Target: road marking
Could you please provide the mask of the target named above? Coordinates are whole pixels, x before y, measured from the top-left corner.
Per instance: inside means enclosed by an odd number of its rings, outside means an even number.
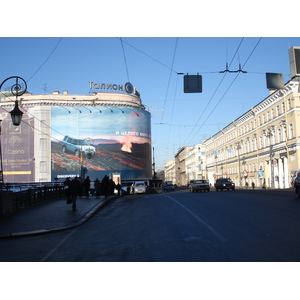
[[[73,230],[65,237],[49,252],[42,260],[39,261],[41,262],[45,262],[59,247],[74,233],[78,228],[78,227]]]
[[[190,214],[203,225],[217,237],[220,241],[225,242],[226,242],[226,239],[221,235],[211,226],[205,221],[202,219],[197,215],[185,206],[173,198],[169,196],[163,195],[166,197],[172,200],[184,209]]]

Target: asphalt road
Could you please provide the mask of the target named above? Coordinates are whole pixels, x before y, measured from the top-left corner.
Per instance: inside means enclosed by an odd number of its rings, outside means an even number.
[[[191,193],[186,190],[177,191],[154,195],[135,195],[118,198],[105,207],[86,223],[77,228],[66,231],[37,236],[4,240],[0,240],[0,261],[28,262],[42,261],[63,262],[204,262],[300,262],[300,201],[292,191],[266,191],[238,190],[234,191]]]

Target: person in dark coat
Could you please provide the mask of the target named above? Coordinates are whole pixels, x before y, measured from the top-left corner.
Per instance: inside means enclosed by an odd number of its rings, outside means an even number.
[[[84,187],[85,195],[88,199],[89,197],[90,186],[91,180],[89,178],[89,177],[88,175],[84,181]]]
[[[109,194],[109,178],[106,174],[102,180],[101,184],[102,192],[105,196],[106,198]]]
[[[116,187],[116,186],[115,182],[111,179],[109,181],[109,193],[110,195],[114,195],[114,191]]]
[[[97,177],[94,183],[95,190],[96,194],[96,198],[99,198],[101,190],[101,184],[99,180],[98,179]]]
[[[69,177],[68,176],[64,182],[65,192],[65,194],[67,199],[69,199],[71,197],[70,193],[70,189],[71,181]]]
[[[80,193],[80,183],[77,177],[77,176],[71,181],[70,188],[70,192],[72,199],[72,210],[75,211],[76,209],[76,203],[77,197]]]
[[[121,196],[121,186],[119,182],[116,186],[117,192],[118,192],[118,196]]]

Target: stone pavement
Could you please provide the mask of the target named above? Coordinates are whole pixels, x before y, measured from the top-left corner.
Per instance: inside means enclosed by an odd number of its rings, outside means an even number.
[[[66,204],[66,199],[55,199],[26,209],[4,218],[0,219],[0,239],[18,237],[29,236],[63,230],[78,226],[82,224],[95,214],[104,204],[116,197],[114,196],[110,196],[106,198],[102,196],[99,198],[91,197],[87,199],[84,197],[80,198],[78,197],[76,202],[77,206],[77,210],[72,212],[72,204]]]

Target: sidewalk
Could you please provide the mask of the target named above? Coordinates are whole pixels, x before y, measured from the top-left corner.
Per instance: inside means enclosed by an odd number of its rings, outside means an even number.
[[[112,196],[105,198],[102,195],[101,198],[97,198],[93,197],[89,198],[77,198],[76,205],[77,203],[77,210],[72,212],[72,204],[66,204],[66,199],[60,199],[52,200],[24,210],[7,217],[0,219],[0,239],[7,238],[28,236],[33,235],[63,230],[81,225],[97,212],[104,204],[116,196]]]

